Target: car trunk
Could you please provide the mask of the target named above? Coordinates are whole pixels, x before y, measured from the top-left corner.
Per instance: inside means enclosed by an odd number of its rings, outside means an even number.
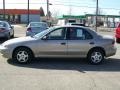
[[[47,28],[41,27],[31,27],[31,31],[36,34],[46,29]]]
[[[0,27],[0,33],[5,32],[5,27]]]

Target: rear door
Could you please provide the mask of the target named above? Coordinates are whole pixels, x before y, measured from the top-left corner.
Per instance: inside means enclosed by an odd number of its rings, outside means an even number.
[[[77,56],[80,57],[85,57],[87,55],[88,51],[91,47],[91,43],[93,40],[93,38],[91,34],[86,30],[82,28],[76,27],[71,27],[69,28],[68,29],[68,37],[67,35],[68,41],[68,55],[72,57],[76,56],[75,57]]]

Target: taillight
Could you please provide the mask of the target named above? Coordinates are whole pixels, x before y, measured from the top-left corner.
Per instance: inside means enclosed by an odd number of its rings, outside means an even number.
[[[5,28],[0,28],[0,32],[5,32]]]
[[[29,28],[26,30],[31,32],[32,31],[31,28]]]

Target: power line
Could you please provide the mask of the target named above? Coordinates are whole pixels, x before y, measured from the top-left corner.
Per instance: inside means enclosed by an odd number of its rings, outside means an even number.
[[[87,6],[74,5],[70,4],[72,5],[71,6],[76,7],[91,8],[95,8],[97,7]],[[120,10],[119,8],[101,8],[99,9],[104,9],[109,10],[107,9],[112,10],[110,9],[115,10]],[[70,5],[68,4],[61,4],[58,3],[54,4],[51,5],[57,5],[70,6]],[[26,3],[5,3],[8,4],[28,4]],[[46,3],[28,3],[31,4],[45,4],[46,6]],[[2,3],[1,2],[1,4],[2,4]]]

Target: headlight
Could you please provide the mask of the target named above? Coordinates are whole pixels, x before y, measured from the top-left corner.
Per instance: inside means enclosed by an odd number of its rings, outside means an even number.
[[[5,45],[3,46],[7,48],[8,46],[9,45]]]
[[[4,43],[0,45],[4,47],[6,48],[10,45],[5,45]]]

